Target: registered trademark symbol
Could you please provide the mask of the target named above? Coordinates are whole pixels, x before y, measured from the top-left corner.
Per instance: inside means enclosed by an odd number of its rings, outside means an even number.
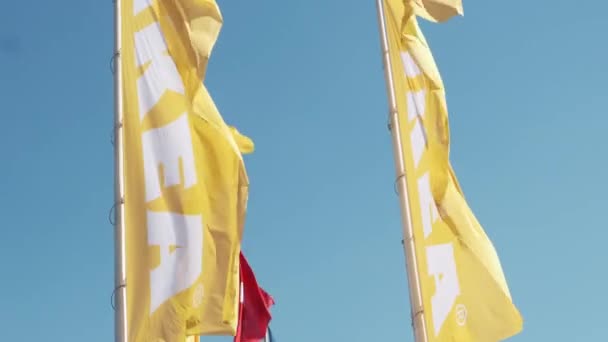
[[[466,323],[467,315],[467,311],[466,307],[462,304],[458,304],[456,307],[456,316],[457,324],[460,326],[464,326]]]
[[[204,289],[202,284],[198,284],[193,295],[192,301],[193,307],[197,308],[198,307],[202,304],[202,300],[204,295]]]

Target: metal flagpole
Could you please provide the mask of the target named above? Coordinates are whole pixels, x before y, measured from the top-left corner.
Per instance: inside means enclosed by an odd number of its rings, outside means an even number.
[[[411,221],[411,217],[407,185],[405,176],[406,174],[403,147],[401,143],[400,129],[393,74],[392,73],[384,7],[384,0],[376,0],[377,13],[381,38],[384,71],[389,103],[390,127],[392,138],[395,164],[400,201],[403,235],[404,238],[403,243],[406,260],[406,269],[409,287],[412,319],[412,324],[414,332],[415,342],[428,342],[426,327],[424,319],[424,313],[421,293],[420,288],[420,281],[416,257],[413,231]]]
[[[114,291],[115,299],[115,342],[127,342],[126,299],[126,273],[125,250],[125,225],[123,213],[124,203],[123,198],[124,192],[123,145],[122,132],[123,114],[121,60],[120,52],[121,46],[121,0],[114,0],[114,30],[115,40],[114,63],[114,174],[114,198],[115,213],[114,220],[115,256],[115,287]]]

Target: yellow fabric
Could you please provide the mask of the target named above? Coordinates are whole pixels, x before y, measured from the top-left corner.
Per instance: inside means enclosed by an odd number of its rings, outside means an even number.
[[[449,138],[448,115],[443,84],[431,52],[419,27],[411,3],[400,0],[385,0],[385,12],[390,49],[391,67],[393,73],[406,171],[406,178],[416,247],[417,263],[420,276],[426,327],[429,342],[457,342],[499,341],[518,333],[523,328],[523,320],[512,300],[498,256],[492,244],[466,202],[449,160]],[[446,278],[435,278],[429,268],[429,250],[437,245],[452,246],[457,277],[458,295],[451,305],[445,320],[436,320],[442,324],[434,326],[433,298],[436,294],[438,284]],[[421,198],[422,189],[420,185],[426,175],[430,180],[431,208],[424,208]],[[416,132],[421,126],[424,132],[424,142],[422,152],[414,150]],[[425,215],[429,215],[433,221],[431,232],[425,235],[424,226]],[[414,94],[423,94],[422,102],[414,107],[408,97]],[[409,56],[412,63],[407,67],[404,61]]]
[[[235,335],[238,320],[239,266],[240,242],[244,223],[249,183],[241,153],[253,152],[253,141],[225,123],[202,81],[210,54],[217,39],[222,23],[222,16],[214,0],[176,0],[136,1],[152,4],[139,12],[134,11],[135,0],[123,0],[121,8],[122,41],[121,52],[124,119],[123,123],[125,199],[124,216],[126,231],[128,340],[132,342],[167,342],[184,341],[187,335]],[[199,215],[202,219],[202,268],[200,277],[191,286],[165,301],[155,310],[151,311],[151,271],[158,268],[161,258],[158,246],[148,245],[147,212],[164,213],[169,212],[185,215]],[[186,188],[181,184],[162,188],[162,196],[146,202],[142,136],[147,132],[175,122],[183,113],[187,113],[197,182],[194,186]],[[138,81],[150,66],[151,62],[138,67],[136,61],[135,35],[156,22],[159,24],[167,47],[166,55],[171,56],[183,83],[184,92],[166,91],[148,113],[140,113],[138,102]],[[174,253],[179,246],[172,246],[170,253]],[[160,179],[165,170],[160,166]]]
[[[407,1],[411,1],[415,12],[419,16],[433,22],[444,22],[456,15],[463,15],[463,9],[462,0],[404,0]]]

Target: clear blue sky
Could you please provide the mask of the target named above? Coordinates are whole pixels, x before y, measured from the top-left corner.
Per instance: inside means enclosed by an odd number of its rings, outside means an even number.
[[[390,136],[386,128],[387,106],[374,1],[267,1],[220,1],[225,24],[210,65],[207,83],[225,119],[255,140],[256,152],[245,160],[252,185],[243,247],[262,285],[277,298],[272,326],[279,342],[328,341],[412,341],[398,205],[393,189],[394,173]],[[465,1],[465,16],[443,25],[422,24],[446,84],[452,134],[452,160],[469,202],[498,250],[513,296],[525,319],[524,332],[510,341],[605,341],[608,276],[606,272],[608,228],[605,220],[608,158],[606,150],[608,57],[606,3],[596,0],[575,6],[572,1],[519,1]],[[67,0],[59,2],[5,1],[0,12],[0,102],[3,126],[0,136],[0,164],[2,236],[0,240],[0,340],[104,342],[112,340],[113,234],[107,218],[112,202],[112,79],[109,68],[113,37],[112,1]],[[230,341],[226,338],[208,338],[203,341]]]

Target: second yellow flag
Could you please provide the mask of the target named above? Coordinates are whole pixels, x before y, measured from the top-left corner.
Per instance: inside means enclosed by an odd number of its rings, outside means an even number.
[[[514,304],[497,254],[490,240],[468,206],[449,161],[449,146],[450,140],[444,86],[428,45],[418,25],[416,15],[420,15],[418,1],[385,0],[384,8],[389,40],[390,67],[394,77],[394,92],[396,96],[407,187],[414,239],[424,318],[425,332],[429,342],[495,342],[500,341],[521,331],[523,323],[520,313]]]

